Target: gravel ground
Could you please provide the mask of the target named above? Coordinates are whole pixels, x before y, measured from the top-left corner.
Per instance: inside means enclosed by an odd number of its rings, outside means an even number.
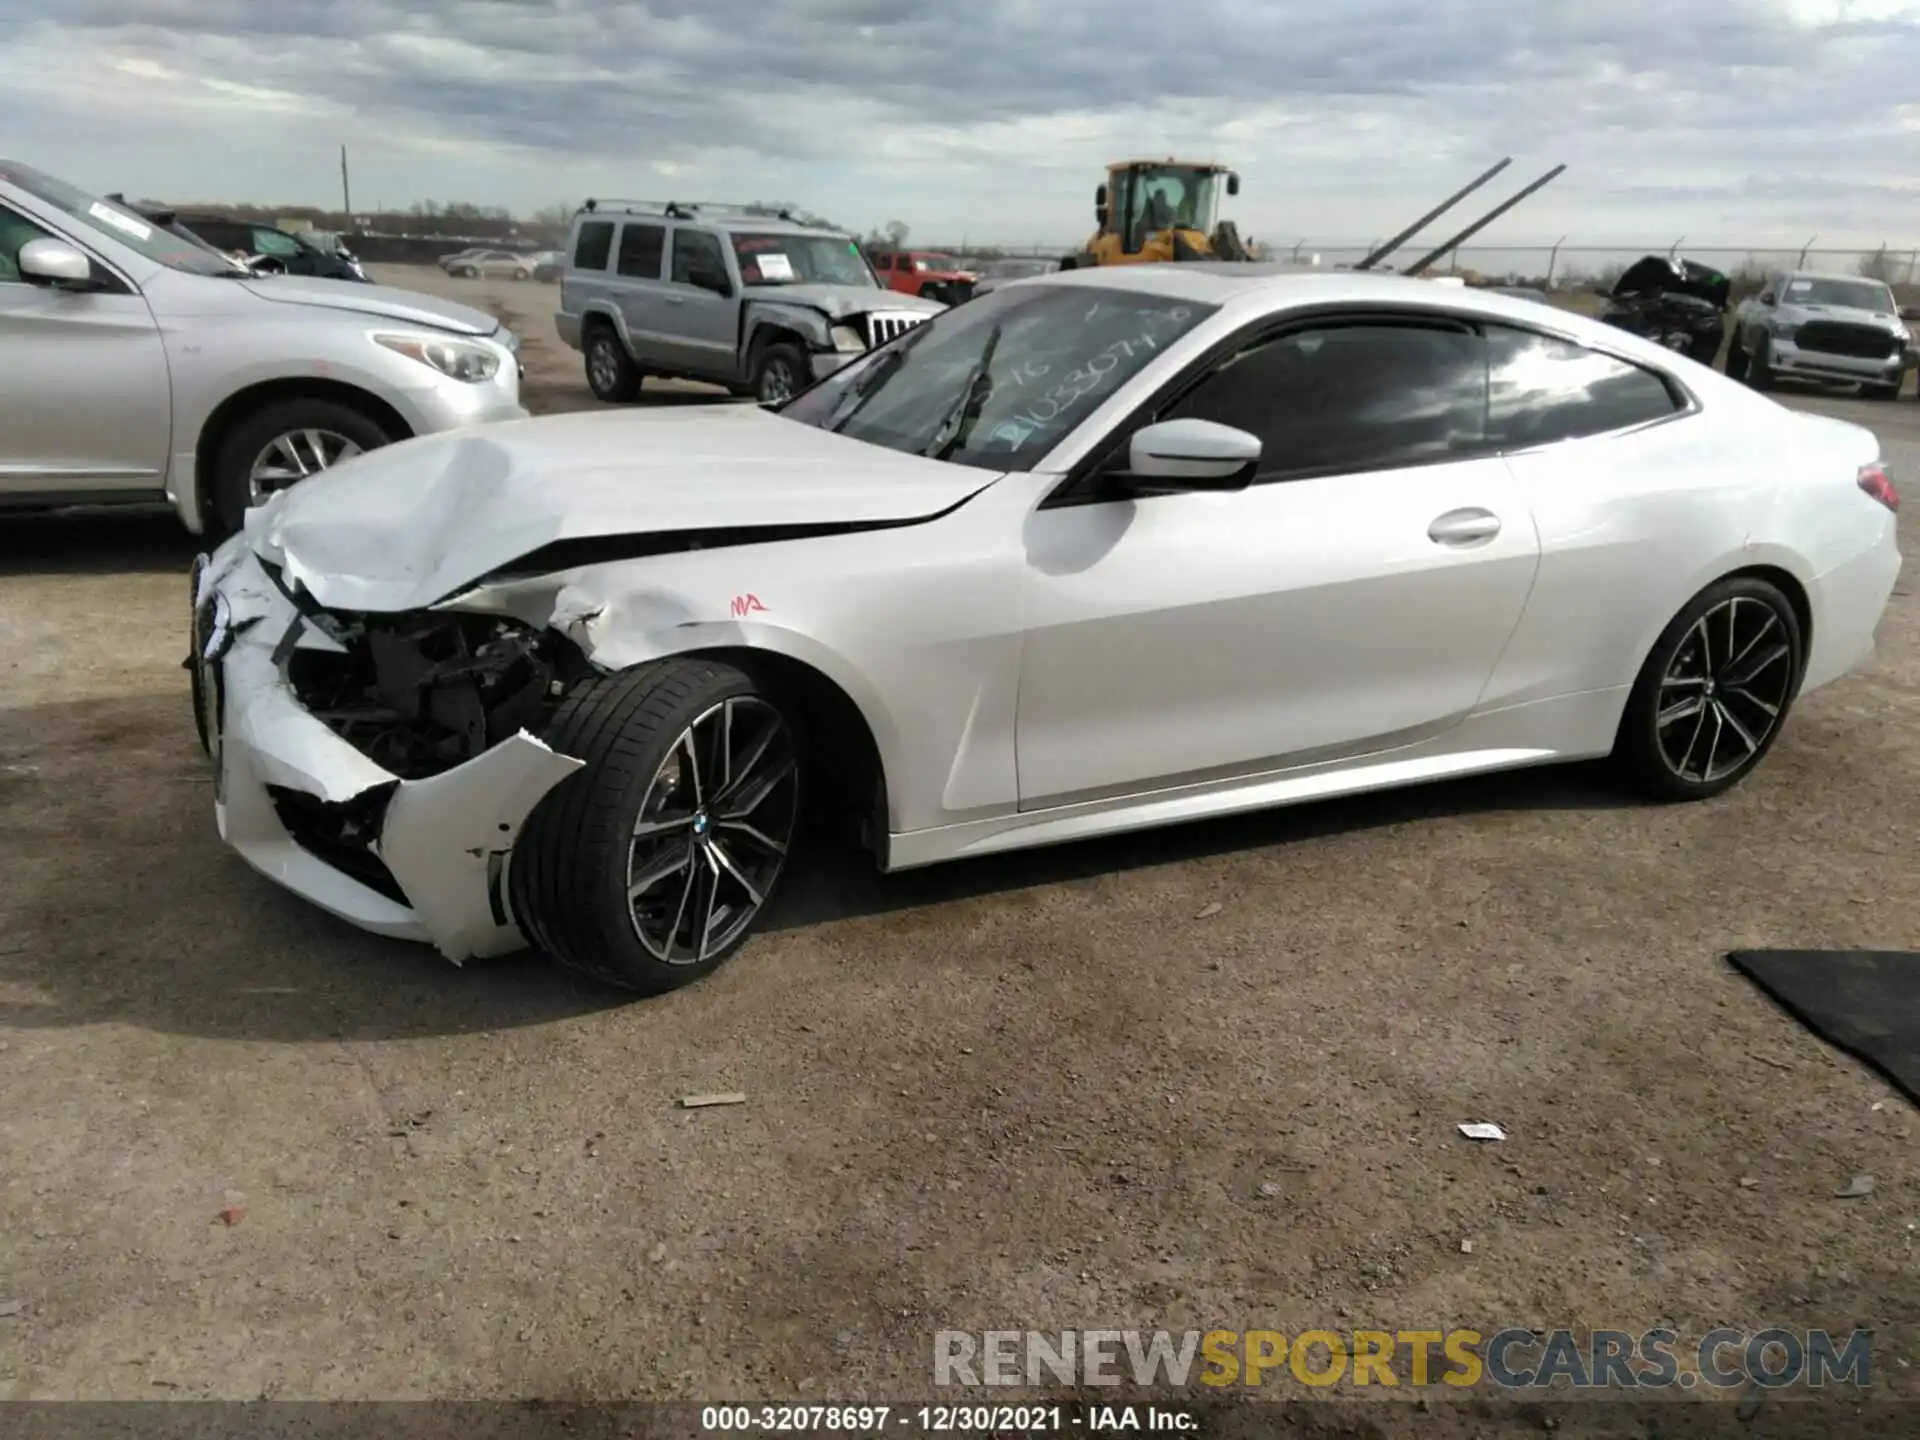
[[[934,1331],[996,1328],[1611,1325],[1876,1327],[1876,1388],[1920,1399],[1915,1112],[1886,1085],[1800,1030],[1723,964],[1737,946],[1904,948],[1920,937],[1915,788],[1920,779],[1920,607],[1904,578],[1867,669],[1805,702],[1758,778],[1713,804],[1668,809],[1622,804],[1580,770],[1479,780],[883,878],[835,855],[790,880],[775,926],[707,982],[638,1004],[523,957],[453,968],[429,951],[361,934],[271,886],[218,843],[180,665],[190,540],[164,516],[9,521],[0,538],[0,1398],[929,1397]],[[528,336],[529,403],[544,411],[592,404],[550,325],[553,286],[452,281],[418,270],[407,281],[493,304]],[[1874,426],[1909,485],[1920,475],[1920,405],[1793,400]],[[744,1106],[681,1112],[681,1094],[744,1090]],[[1454,1126],[1488,1118],[1508,1142],[1476,1148]],[[1878,1179],[1868,1198],[1833,1198],[1859,1173]],[[696,402],[699,387],[672,387],[647,402]]]

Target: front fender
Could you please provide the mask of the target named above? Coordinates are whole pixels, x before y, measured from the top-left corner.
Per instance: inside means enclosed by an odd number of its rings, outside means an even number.
[[[791,331],[801,336],[814,350],[828,350],[833,348],[830,332],[832,322],[821,312],[808,306],[788,302],[768,301],[751,301],[746,307],[742,337],[742,355],[750,354],[759,335],[764,331],[775,330]]]

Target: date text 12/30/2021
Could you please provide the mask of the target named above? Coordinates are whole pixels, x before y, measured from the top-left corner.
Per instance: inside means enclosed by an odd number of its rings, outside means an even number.
[[[846,1436],[923,1435],[974,1436],[1030,1436],[1051,1434],[1153,1432],[1173,1434],[1197,1430],[1197,1419],[1181,1407],[1154,1405],[998,1405],[719,1405],[702,1407],[700,1422],[702,1433],[751,1434],[829,1433]]]

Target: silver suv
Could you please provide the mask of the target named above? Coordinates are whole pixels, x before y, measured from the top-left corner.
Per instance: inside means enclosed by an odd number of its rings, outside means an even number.
[[[883,288],[852,237],[825,227],[713,205],[588,200],[571,225],[556,325],[562,341],[584,354],[588,385],[600,400],[619,403],[634,400],[646,375],[707,381],[774,405],[947,306]]]
[[[1888,284],[1867,278],[1792,271],[1772,274],[1759,294],[1736,308],[1725,373],[1763,390],[1779,377],[1859,383],[1868,397],[1890,399],[1898,394],[1905,369],[1912,363],[1911,337]]]
[[[0,160],[0,509],[170,501],[190,531],[239,529],[248,508],[269,493],[350,456],[411,436],[528,414],[519,402],[519,341],[489,314],[426,296],[343,280],[259,275],[195,238],[158,226],[123,204],[96,197],[25,166]]]

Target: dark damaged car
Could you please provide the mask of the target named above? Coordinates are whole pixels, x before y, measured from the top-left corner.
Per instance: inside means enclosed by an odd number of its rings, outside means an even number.
[[[1716,361],[1726,334],[1725,314],[1731,298],[1731,281],[1725,274],[1698,262],[1650,254],[1628,268],[1614,285],[1600,290],[1608,302],[1600,317],[1606,323],[1636,334],[1709,366]]]

